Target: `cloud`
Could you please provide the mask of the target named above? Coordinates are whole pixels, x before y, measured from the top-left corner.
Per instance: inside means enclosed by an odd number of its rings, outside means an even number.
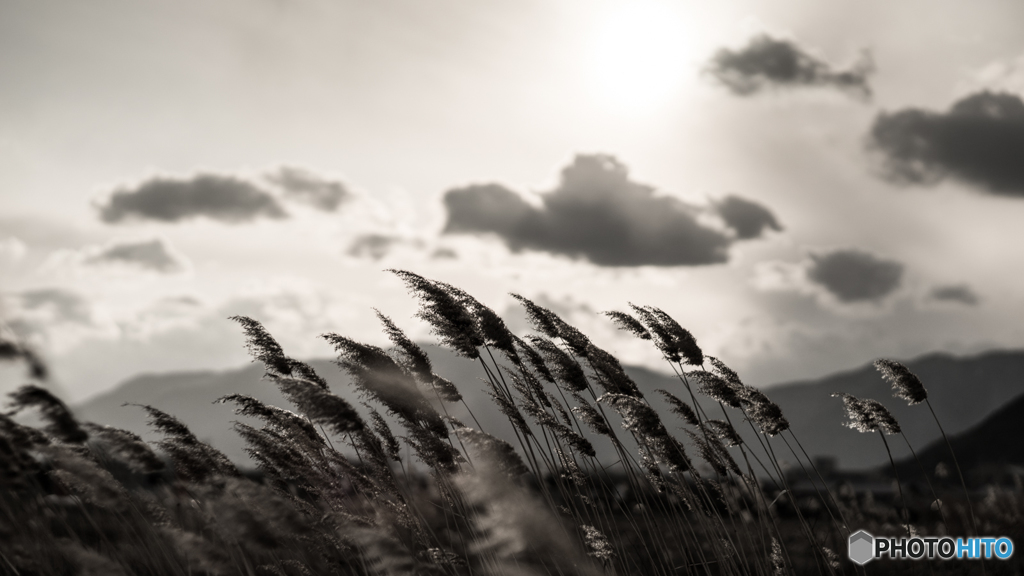
[[[884,175],[892,181],[903,184],[934,184],[949,176],[975,184],[994,194],[1024,197],[1024,162],[1021,157],[1024,146],[1024,103],[1018,95],[1002,92],[981,91],[959,100],[946,113],[910,108],[891,113],[881,113],[876,119],[870,133],[869,146],[882,155]]]
[[[353,195],[343,183],[325,179],[309,171],[300,168],[285,166],[272,173],[266,175],[266,179],[284,190],[285,198],[308,204],[318,209],[329,212],[336,211],[344,201],[348,200]]]
[[[810,281],[821,286],[843,303],[868,302],[880,301],[900,287],[904,268],[899,262],[879,258],[867,252],[850,249],[844,249],[821,254],[811,254],[811,265],[806,269],[807,277]]]
[[[187,268],[188,263],[183,257],[177,254],[161,239],[154,239],[134,242],[116,243],[100,249],[93,254],[84,258],[83,263],[87,265],[101,265],[118,264],[131,266],[162,273],[170,273],[182,271]]]
[[[782,228],[771,211],[759,204],[736,196],[730,195],[715,205],[715,209],[727,225],[734,230],[738,239],[752,239],[760,237],[766,229],[781,231]]]
[[[438,260],[457,260],[459,256],[457,251],[451,248],[442,246],[435,249],[430,255],[431,259]]]
[[[20,261],[24,257],[27,252],[27,245],[15,236],[11,236],[0,241],[0,259],[16,262]]]
[[[186,179],[159,177],[151,178],[134,187],[117,190],[97,206],[100,217],[105,223],[118,223],[130,220],[151,220],[170,223],[201,217],[231,223],[249,222],[258,218],[283,219],[288,215],[275,197],[265,190],[246,180],[237,177],[214,174],[200,174]]]
[[[966,91],[977,91],[984,89],[1014,93],[1024,93],[1024,53],[1012,58],[996,60],[983,67],[975,73],[965,87],[974,88]]]
[[[75,346],[84,339],[117,337],[120,333],[118,326],[89,301],[76,292],[58,288],[39,288],[4,296],[3,308],[6,322],[17,335],[33,345],[51,352],[59,352]]]
[[[970,306],[976,306],[980,301],[979,297],[970,286],[961,284],[959,285],[944,285],[935,287],[928,293],[931,300],[955,303]]]
[[[190,295],[163,297],[138,310],[121,322],[123,339],[145,340],[162,333],[177,329],[202,329],[201,325],[210,311],[200,299]]]
[[[896,291],[902,284],[904,265],[896,261],[884,259],[867,252],[855,249],[838,249],[821,252],[812,252],[803,261],[796,263],[773,261],[759,263],[755,268],[754,283],[756,288],[767,291],[795,292],[820,297],[819,302],[843,306],[861,304],[877,304]]]
[[[140,274],[171,274],[185,272],[191,269],[191,263],[186,257],[175,250],[164,238],[152,238],[148,239],[120,240],[100,245],[88,245],[78,249],[61,248],[50,253],[38,270],[45,273],[55,273],[65,278],[79,279],[86,275],[101,274],[104,281],[117,277],[123,279],[141,278]]]
[[[20,308],[24,311],[40,312],[57,322],[89,325],[93,324],[91,307],[87,301],[76,293],[66,290],[55,288],[47,288],[26,291],[19,294]]]
[[[443,197],[448,216],[444,234],[495,234],[513,251],[534,250],[584,259],[601,266],[669,266],[714,264],[728,261],[728,248],[738,238],[747,238],[758,227],[758,234],[767,224],[763,213],[754,214],[757,204],[739,199],[725,202],[731,223],[716,227],[706,221],[708,216],[725,218],[713,210],[689,204],[676,198],[657,194],[652,187],[632,181],[625,166],[608,155],[579,155],[562,173],[558,188],[540,196],[540,206],[532,205],[519,195],[499,184],[480,184],[449,190]],[[736,234],[731,233],[730,226],[737,227]]]
[[[772,88],[829,87],[836,88],[865,100],[871,96],[871,90],[866,77],[874,70],[870,57],[865,53],[858,62],[845,71],[836,71],[827,63],[809,54],[797,44],[789,40],[777,39],[762,34],[753,38],[745,47],[735,51],[725,48],[719,50],[710,61],[706,71],[736,95],[747,96]]]
[[[350,245],[347,251],[347,255],[359,258],[369,258],[373,260],[378,261],[388,255],[394,246],[403,241],[399,237],[380,234],[365,234],[357,237]]]

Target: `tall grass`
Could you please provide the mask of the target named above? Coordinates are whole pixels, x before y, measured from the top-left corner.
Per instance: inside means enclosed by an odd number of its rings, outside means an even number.
[[[792,431],[782,409],[717,358],[705,357],[694,336],[658,307],[630,305],[630,312],[608,312],[614,324],[656,347],[678,378],[678,387],[647,399],[617,359],[553,312],[516,294],[536,332],[525,339],[513,334],[495,312],[459,288],[405,271],[394,271],[420,303],[418,315],[443,345],[478,364],[483,385],[513,431],[508,441],[492,434],[499,426],[475,417],[455,384],[434,372],[430,358],[393,320],[377,312],[391,349],[369,345],[339,334],[323,334],[362,401],[357,407],[335,394],[310,365],[291,358],[255,318],[237,317],[251,354],[291,406],[274,407],[237,393],[220,399],[259,424],[234,423],[258,471],[241,471],[222,453],[197,438],[180,420],[152,406],[128,406],[145,412],[162,439],[152,447],[132,432],[78,421],[61,401],[37,386],[24,386],[11,396],[11,412],[0,417],[0,571],[15,574],[261,575],[362,574],[514,575],[539,574],[759,575],[863,573],[843,559],[848,534],[863,527],[877,533],[957,533],[965,528],[911,507],[907,496],[890,502],[828,485]],[[1005,533],[1023,518],[1019,492],[992,493],[985,503],[985,531]],[[844,397],[854,428],[899,434],[899,425],[877,402]],[[794,477],[777,453],[785,447],[815,489],[812,496],[793,492]],[[27,408],[39,411],[42,429],[21,424],[12,417]],[[697,395],[716,400],[722,416],[707,414]],[[608,446],[616,460],[598,460],[595,445]],[[666,405],[680,420],[663,422],[657,407]],[[748,445],[735,426],[749,426],[756,444]],[[881,564],[870,567],[876,572],[907,567]],[[886,360],[887,378],[900,365]]]

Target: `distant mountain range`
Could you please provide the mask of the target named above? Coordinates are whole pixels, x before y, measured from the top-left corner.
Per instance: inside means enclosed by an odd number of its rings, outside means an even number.
[[[149,404],[181,418],[197,434],[242,464],[248,462],[242,441],[231,431],[232,420],[247,420],[233,415],[231,406],[212,403],[219,397],[234,393],[248,394],[274,405],[289,407],[270,382],[261,380],[263,366],[255,364],[237,369],[140,375],[130,379],[116,388],[75,407],[79,418],[129,429],[151,440],[142,410],[123,403]],[[890,387],[870,365],[815,380],[771,386],[763,390],[782,408],[800,442],[812,456],[834,456],[842,469],[861,469],[879,466],[889,461],[876,434],[861,434],[843,426],[844,412],[841,400],[831,397],[832,392],[846,392],[862,398],[874,398],[889,407],[918,451],[941,437],[926,406],[907,406],[905,402],[892,397]],[[948,434],[955,435],[977,425],[1024,393],[1024,351],[996,351],[970,357],[956,357],[946,354],[931,354],[904,363],[923,380],[934,408]],[[510,425],[494,407],[481,382],[483,372],[479,365],[434,346],[426,346],[436,372],[456,383],[483,429],[511,441],[514,437]],[[671,431],[682,424],[666,409],[655,389],[664,388],[689,401],[689,395],[677,379],[641,367],[626,367],[642,391],[663,416]],[[328,360],[314,360],[309,363],[329,381],[334,392],[357,404],[360,399],[336,366]],[[729,411],[733,422],[750,445],[758,443],[738,412]],[[608,442],[594,438],[594,445],[602,459],[613,462],[613,450]],[[794,460],[781,439],[772,443],[776,455],[784,464]],[[463,406],[448,406],[449,413],[476,428],[476,424]],[[710,418],[722,418],[718,404],[702,398],[701,404]],[[897,459],[911,455],[902,440],[890,443]]]
[[[950,443],[969,484],[979,484],[997,477],[1004,466],[1024,466],[1024,420],[1024,394],[984,419],[981,423],[950,438]],[[912,479],[920,477],[923,469],[931,476],[940,463],[946,465],[949,481],[956,483],[957,479],[948,447],[941,438],[924,447],[915,447],[920,464],[911,457],[896,463],[902,479]],[[891,476],[890,467],[885,466],[881,472]]]

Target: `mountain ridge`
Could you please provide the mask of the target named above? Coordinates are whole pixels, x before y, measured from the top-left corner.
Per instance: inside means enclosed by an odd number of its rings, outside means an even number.
[[[233,369],[144,374],[128,379],[114,389],[77,405],[74,410],[84,419],[129,429],[151,439],[142,409],[120,406],[126,402],[151,405],[179,417],[201,438],[224,450],[232,459],[247,462],[242,441],[231,431],[232,420],[249,421],[233,414],[230,406],[212,404],[219,397],[234,393],[249,394],[265,402],[284,407],[289,406],[269,381],[262,380],[263,366],[255,363]],[[905,402],[892,397],[891,388],[870,364],[815,379],[808,379],[761,388],[784,411],[802,445],[813,456],[834,456],[841,467],[851,469],[877,467],[888,460],[875,435],[860,434],[841,425],[845,418],[841,400],[829,397],[832,392],[844,392],[881,401],[895,414],[914,446],[926,446],[941,436],[926,406],[907,406]],[[974,426],[1024,392],[1024,350],[997,349],[969,356],[933,353],[903,362],[924,381],[935,409],[948,434],[954,435]],[[487,433],[514,441],[514,434],[506,419],[497,411],[478,380],[484,375],[477,364],[436,346],[424,345],[437,373],[455,382]],[[646,368],[628,366],[624,367],[661,415],[671,432],[681,425],[653,391],[664,387],[689,402],[689,394],[678,379]],[[330,384],[333,391],[357,406],[361,399],[332,360],[319,359],[308,361]],[[729,414],[750,447],[759,444],[737,412]],[[722,418],[720,406],[704,397],[698,400],[710,418]],[[601,458],[612,458],[613,449],[597,438],[594,443]],[[457,405],[447,407],[454,417],[469,421],[465,408]],[[895,458],[909,457],[909,450],[893,442]],[[776,452],[784,464],[794,460],[782,444],[783,453]]]

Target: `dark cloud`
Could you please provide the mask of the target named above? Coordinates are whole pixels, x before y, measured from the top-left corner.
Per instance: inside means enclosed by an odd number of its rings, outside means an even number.
[[[439,247],[431,253],[431,258],[437,260],[453,260],[458,259],[458,253],[454,249],[447,247]]]
[[[277,219],[287,218],[287,214],[276,199],[268,192],[243,179],[230,176],[210,174],[202,174],[186,179],[179,179],[160,177],[150,179],[133,188],[117,190],[104,202],[98,206],[101,219],[108,223],[117,223],[132,219],[176,222],[201,216],[224,222],[235,223],[250,221],[262,217]]]
[[[945,285],[933,287],[928,296],[933,300],[951,302],[971,306],[977,305],[981,300],[969,285]]]
[[[185,268],[185,264],[181,258],[172,252],[162,240],[157,239],[147,241],[131,242],[111,245],[103,249],[98,253],[85,259],[85,264],[126,264],[163,273],[177,272]]]
[[[828,64],[807,53],[798,45],[788,40],[776,39],[766,35],[755,36],[744,48],[738,50],[720,49],[711,60],[706,71],[735,94],[745,96],[754,94],[769,88],[833,87],[864,99],[869,98],[872,93],[866,77],[874,70],[867,53],[847,71],[836,71]]]
[[[729,227],[733,229],[739,239],[751,239],[760,237],[766,229],[781,231],[781,226],[771,211],[759,204],[731,194],[715,205],[715,209]]]
[[[891,113],[881,113],[876,119],[870,134],[870,146],[882,154],[886,176],[893,181],[906,184],[934,184],[949,175],[977,185],[995,194],[1024,197],[1024,101],[1017,95],[984,91],[959,100],[945,113],[910,108]]]
[[[444,233],[496,234],[512,251],[535,250],[584,259],[601,266],[631,266],[650,265],[665,266],[713,264],[728,261],[728,248],[737,238],[728,232],[708,226],[698,218],[708,210],[668,196],[657,195],[652,187],[630,180],[627,168],[612,157],[604,155],[578,155],[570,166],[563,169],[558,188],[540,196],[541,205],[536,208],[514,192],[498,184],[473,185],[448,191],[443,200],[449,215]],[[744,217],[745,232],[750,233],[751,208],[744,206],[738,210]],[[743,219],[734,217],[733,223]]]
[[[896,290],[901,284],[904,266],[898,262],[879,258],[869,253],[851,249],[844,249],[821,254],[812,254],[810,265],[806,271],[808,280],[822,287],[843,303],[871,302],[881,300]]]
[[[305,203],[321,210],[331,212],[337,210],[341,204],[352,195],[342,182],[323,179],[315,174],[303,169],[284,166],[277,171],[266,176],[267,180],[279,186],[284,192],[286,198]]]
[[[362,258],[369,258],[375,260],[380,260],[387,256],[395,245],[403,241],[398,237],[380,234],[366,234],[357,237],[349,246],[347,253],[350,256]]]
[[[19,309],[26,311],[37,311],[46,310],[50,312],[50,317],[55,321],[75,324],[88,325],[93,324],[92,307],[84,298],[73,292],[56,288],[48,288],[25,291],[19,294]]]

